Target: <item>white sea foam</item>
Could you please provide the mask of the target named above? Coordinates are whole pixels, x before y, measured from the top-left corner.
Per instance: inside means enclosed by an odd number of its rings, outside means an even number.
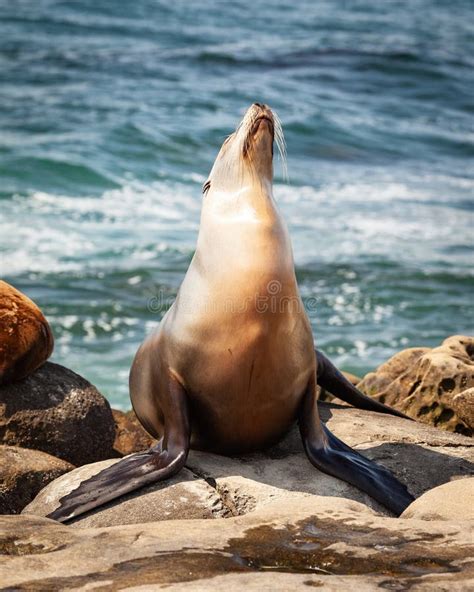
[[[146,267],[171,249],[177,252],[190,253],[194,247],[198,229],[201,204],[199,186],[201,178],[196,177],[194,185],[160,182],[148,185],[129,181],[120,189],[107,191],[100,197],[56,195],[36,191],[26,198],[18,196],[4,203],[0,228],[4,253],[2,268],[4,274],[12,276],[23,273],[64,272],[78,273],[82,270],[94,269],[96,273],[107,273],[111,266],[121,269],[133,269],[139,261]],[[450,247],[472,244],[473,212],[452,208],[448,199],[440,199],[428,183],[421,189],[414,183],[375,178],[372,182],[357,179],[346,183],[335,181],[318,188],[308,186],[276,185],[275,194],[291,230],[297,264],[310,260],[342,260],[365,254],[391,257],[396,252],[398,258],[427,263],[431,260],[451,261]],[[127,281],[132,285],[141,281],[140,275],[134,274]],[[468,179],[454,179],[453,184],[460,183],[464,192]],[[462,263],[469,255],[457,254],[457,261]]]
[[[124,185],[121,189],[107,191],[100,197],[56,195],[43,192],[34,192],[28,197],[17,196],[12,200],[5,202],[0,227],[2,246],[6,255],[2,262],[2,272],[8,276],[30,272],[74,272],[92,266],[99,268],[110,265],[109,257],[117,257],[121,254],[128,259],[146,260],[155,258],[159,252],[172,248],[192,248],[199,221],[200,201],[200,189],[178,184],[176,185],[160,183],[145,185],[136,182]]]
[[[442,184],[427,185],[421,190],[415,181],[408,178],[406,183],[382,180],[375,180],[371,183],[358,180],[348,183],[333,182],[317,189],[309,186],[296,187],[280,186],[276,188],[276,196],[292,232],[296,260],[302,264],[309,260],[351,260],[359,255],[375,256],[428,264],[433,261],[466,264],[470,254],[458,254],[455,260],[449,250],[460,245],[467,248],[472,242],[473,212],[453,207],[451,198],[443,197]],[[463,191],[467,181],[463,181]]]

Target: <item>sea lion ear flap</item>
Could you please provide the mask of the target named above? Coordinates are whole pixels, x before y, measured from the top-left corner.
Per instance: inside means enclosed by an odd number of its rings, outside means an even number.
[[[211,185],[211,181],[209,180],[207,180],[204,184],[202,190],[203,195],[207,195],[206,194],[209,190]]]

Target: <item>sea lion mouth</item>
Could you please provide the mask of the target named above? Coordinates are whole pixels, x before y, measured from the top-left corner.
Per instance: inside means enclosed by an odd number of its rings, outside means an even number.
[[[271,153],[273,157],[273,143],[275,139],[275,121],[273,113],[267,106],[255,103],[248,112],[247,117],[247,121],[243,120],[242,124],[246,126],[246,132],[243,144],[243,153],[244,157],[248,156],[250,151],[254,148],[258,139],[257,135],[263,123],[271,136]]]
[[[274,123],[273,118],[265,114],[256,118],[256,119],[251,129],[251,134],[253,135],[257,132],[259,128],[261,123],[265,121],[269,124],[269,128],[272,135],[272,139],[274,136]]]

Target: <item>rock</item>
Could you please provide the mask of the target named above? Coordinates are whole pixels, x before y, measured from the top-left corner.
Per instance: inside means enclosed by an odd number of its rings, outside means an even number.
[[[0,514],[13,514],[18,513],[51,481],[74,468],[71,464],[43,452],[11,446],[0,446]]]
[[[19,291],[4,281],[0,281],[0,384],[17,381],[29,375],[46,361],[52,353],[54,342],[52,333],[48,323],[41,311],[35,303]]]
[[[224,589],[228,592],[317,588],[334,591],[352,589],[360,591],[387,590],[409,590],[415,592],[434,590],[467,590],[473,582],[474,571],[472,558],[474,554],[472,522],[401,520],[379,516],[363,505],[338,498],[314,496],[278,499],[248,514],[228,519],[204,520],[172,520],[133,525],[74,529],[47,519],[23,515],[18,517],[0,516],[0,546],[3,556],[0,568],[0,580],[5,588],[10,590],[82,590],[94,588],[108,590],[197,590]]]
[[[472,474],[474,470],[474,441],[469,437],[436,429],[431,426],[383,414],[366,412],[352,408],[343,409],[332,406],[321,406],[321,417],[327,424],[331,431],[351,446],[358,449],[374,460],[385,465],[407,484],[412,494],[418,496],[426,491],[451,479]]]
[[[360,390],[420,421],[451,431],[472,435],[472,430],[463,418],[457,413],[454,399],[456,395],[474,386],[474,337],[462,336],[453,336],[443,341],[441,346],[433,349],[421,348],[414,348],[402,351],[378,368],[376,372],[370,373],[357,385]]]
[[[414,518],[424,520],[458,520],[463,521],[470,520],[474,521],[474,478],[465,478],[449,482],[429,490],[411,504],[402,514],[400,518]]]
[[[79,527],[112,525],[193,517],[220,518],[226,516],[241,516],[261,509],[278,500],[284,502],[316,495],[333,498],[346,498],[348,505],[359,502],[383,516],[389,512],[368,496],[349,484],[322,473],[310,465],[304,453],[299,433],[296,427],[282,442],[266,451],[232,458],[191,450],[186,464],[187,468],[171,480],[133,493],[91,513],[77,518],[73,525]],[[390,468],[415,496],[457,477],[463,477],[473,473],[474,441],[461,435],[437,430],[429,426],[386,415],[327,404],[320,404],[321,416],[333,433],[367,456]],[[23,512],[46,516],[59,505],[59,499],[85,479],[113,461],[83,467],[65,475],[48,485]]]
[[[69,523],[72,527],[105,526],[150,522],[175,519],[215,518],[224,516],[227,512],[217,491],[204,480],[197,478],[189,469],[183,469],[179,475],[164,482],[153,484],[121,498],[120,503],[111,503],[85,515]],[[83,481],[91,477],[103,469],[119,461],[114,459],[84,466],[55,480],[42,490],[34,500],[24,509],[23,513],[46,516],[59,505],[59,499],[74,489]]]
[[[135,413],[131,410],[125,413],[118,410],[112,409],[113,416],[115,423],[116,436],[115,437],[114,448],[122,457],[132,453],[146,450],[157,443],[155,439],[147,433],[140,423]]]
[[[377,393],[383,390],[388,386],[409,368],[413,367],[423,355],[430,352],[432,348],[422,347],[417,348],[408,348],[399,352],[393,356],[386,362],[377,368],[376,372],[367,374],[361,382],[356,385],[359,388],[363,387],[361,383],[366,387],[367,394],[377,395]]]
[[[474,429],[474,389],[472,387],[453,397],[452,404],[455,411],[458,417],[462,420],[472,429]]]
[[[331,431],[345,442],[365,455],[390,469],[408,488],[415,497],[434,487],[455,478],[474,474],[474,443],[471,438],[438,430],[433,427],[382,414],[322,403],[319,408],[321,417]],[[187,466],[196,473],[215,480],[222,485],[228,480],[228,476],[237,475],[256,482],[291,491],[348,498],[365,504],[380,513],[388,512],[368,496],[349,484],[318,471],[310,465],[305,456],[298,430],[294,429],[284,441],[264,452],[241,457],[227,458],[193,450],[188,457]]]
[[[176,476],[164,482],[154,484],[131,493],[118,500],[69,522],[68,525],[81,528],[93,526],[100,527],[176,519],[178,520],[204,518],[211,519],[243,515],[276,500],[305,498],[308,494],[292,492],[238,476],[227,476],[221,479],[201,476],[190,469],[185,468]],[[101,470],[119,461],[114,459],[84,466],[55,480],[42,490],[34,500],[23,510],[24,514],[46,516],[59,506],[59,499],[77,487],[80,483],[96,474]],[[222,462],[228,460],[215,456],[216,460]],[[347,500],[348,507],[354,507],[353,502]],[[199,458],[194,461],[199,465]]]
[[[41,450],[78,466],[116,456],[113,450],[115,428],[112,414],[109,404],[93,385],[79,375],[59,365],[47,362],[31,375],[20,382],[0,387],[0,443]]]

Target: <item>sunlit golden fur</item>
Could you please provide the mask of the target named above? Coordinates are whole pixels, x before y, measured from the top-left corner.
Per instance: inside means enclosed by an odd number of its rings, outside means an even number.
[[[279,438],[293,423],[306,388],[315,374],[316,365],[311,328],[297,288],[291,243],[286,225],[279,213],[273,195],[273,141],[277,141],[284,158],[284,142],[280,122],[267,106],[252,105],[235,131],[224,143],[217,157],[206,184],[196,251],[173,305],[163,319],[157,331],[146,341],[138,355],[142,372],[144,360],[159,360],[160,366],[156,371],[158,383],[163,378],[163,385],[152,390],[139,383],[131,392],[134,408],[147,429],[159,436],[162,432],[159,389],[164,388],[170,372],[183,386],[189,398],[192,418],[192,446],[220,452],[236,452],[264,447]]]

